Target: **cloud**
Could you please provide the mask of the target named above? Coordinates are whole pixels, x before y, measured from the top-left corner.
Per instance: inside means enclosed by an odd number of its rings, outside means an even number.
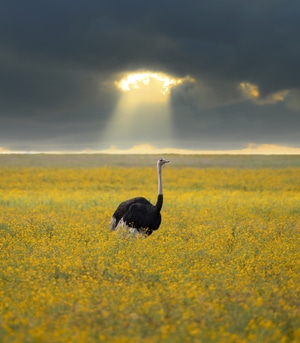
[[[242,154],[281,154],[279,155],[287,154],[291,154],[289,155],[296,154],[296,155],[300,154],[300,148],[287,146],[282,146],[274,144],[259,144],[251,143],[246,147],[248,148],[242,149],[240,150]]]
[[[300,148],[286,146],[282,146],[274,144],[263,144],[249,143],[245,148],[228,150],[199,150],[171,148],[159,148],[147,143],[138,145],[126,149],[122,149],[112,145],[110,148],[101,150],[87,149],[76,151],[65,150],[49,151],[43,153],[56,154],[113,154],[111,155],[128,154],[138,155],[153,154],[159,155],[168,154],[193,155],[300,155]],[[5,149],[7,148],[0,147],[0,154],[13,154],[15,153],[20,154],[29,153],[33,154],[40,153],[40,151],[12,151]]]
[[[217,149],[225,145],[227,149],[236,146],[241,147],[253,140],[259,144],[274,142],[280,145],[299,144],[297,129],[300,124],[300,117],[296,115],[300,110],[300,78],[299,71],[300,49],[299,40],[300,22],[298,16],[300,5],[298,0],[278,1],[266,1],[256,0],[245,3],[238,0],[227,1],[219,0],[213,2],[186,0],[139,2],[135,0],[126,1],[114,0],[104,3],[94,0],[88,2],[63,0],[40,4],[35,1],[12,0],[0,3],[0,131],[1,143],[13,150],[39,148],[43,150],[64,149],[84,149],[87,145],[97,150],[102,135],[121,95],[114,85],[120,74],[143,69],[166,73],[177,79],[190,75],[196,82],[182,85],[171,90],[172,128],[174,132],[174,146],[197,149],[201,146]],[[132,135],[124,133],[130,147]]]
[[[172,90],[172,101],[175,106],[180,102],[188,103],[194,106],[194,110],[198,110],[199,111],[214,108],[222,107],[231,105],[245,100],[238,88],[236,83],[229,82],[229,81],[220,79],[216,80],[209,80],[198,78],[195,82],[191,83],[186,83]]]
[[[300,110],[300,89],[294,89],[289,91],[286,101],[286,104],[287,108],[295,112],[299,112]]]
[[[128,149],[119,149],[115,147],[112,147],[108,149],[99,151],[100,153],[115,154],[172,154],[193,155],[197,154],[204,155],[208,154],[211,155],[217,154],[244,155],[294,155],[300,155],[300,148],[291,147],[287,146],[281,146],[274,144],[261,144],[249,143],[246,148],[231,150],[195,150],[187,149],[165,148],[157,148],[152,145],[148,144],[143,144],[132,147]]]
[[[0,154],[10,153],[12,152],[4,147],[0,146]]]
[[[290,92],[287,90],[283,90],[275,93],[269,94],[263,98],[261,96],[258,86],[250,83],[248,82],[240,82],[239,86],[245,97],[252,100],[259,105],[272,104],[276,104],[277,102],[281,102],[285,100]]]

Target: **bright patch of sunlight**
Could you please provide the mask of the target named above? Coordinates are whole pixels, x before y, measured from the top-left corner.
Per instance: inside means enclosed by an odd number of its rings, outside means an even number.
[[[142,72],[129,73],[121,78],[121,80],[115,82],[116,86],[121,90],[125,92],[128,92],[132,90],[139,89],[147,87],[155,88],[165,95],[169,94],[171,88],[181,84],[188,81],[190,82],[194,82],[194,79],[187,75],[185,78],[176,78],[171,76],[164,73],[147,71]]]
[[[171,89],[186,82],[194,82],[194,79],[188,76],[183,78],[177,78],[165,73],[150,71],[137,71],[139,72],[124,73],[114,85],[122,92],[119,100],[108,124],[102,135],[102,142],[109,146],[117,146],[123,147],[129,144],[136,145],[146,143],[161,143],[164,145],[170,145],[173,139],[171,114],[169,102],[170,99]]]

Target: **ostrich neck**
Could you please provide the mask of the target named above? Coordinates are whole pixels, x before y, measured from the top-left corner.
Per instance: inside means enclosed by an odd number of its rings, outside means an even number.
[[[158,195],[157,199],[156,208],[157,212],[160,212],[161,208],[162,208],[163,200],[162,180],[162,166],[158,165],[157,169],[158,175]]]
[[[163,194],[162,183],[162,166],[158,165],[157,169],[158,175],[158,195],[162,195]]]

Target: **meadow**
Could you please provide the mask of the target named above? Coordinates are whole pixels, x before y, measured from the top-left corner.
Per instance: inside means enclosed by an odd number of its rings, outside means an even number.
[[[110,217],[120,202],[134,196],[144,196],[155,203],[157,194],[156,156],[141,157],[93,156],[60,156],[2,155],[0,162],[0,342],[13,343],[49,342],[53,343],[81,342],[300,342],[300,156],[218,156],[165,156],[172,161],[163,170],[164,202],[161,227],[148,238],[136,238],[124,232],[109,232]]]

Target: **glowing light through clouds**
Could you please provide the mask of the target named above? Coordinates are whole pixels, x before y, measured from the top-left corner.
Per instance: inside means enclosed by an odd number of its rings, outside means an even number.
[[[115,86],[122,92],[120,99],[114,111],[102,138],[103,142],[109,147],[114,146],[127,148],[126,143],[130,137],[131,144],[140,144],[149,143],[157,145],[161,144],[169,146],[172,142],[172,123],[169,102],[170,93],[172,88],[181,85],[185,82],[194,82],[194,79],[188,76],[184,78],[176,78],[170,75],[163,73],[151,71],[140,71],[131,73],[124,74],[115,82]]]
[[[188,76],[184,78],[174,78],[168,75],[163,73],[149,72],[142,72],[138,73],[129,74],[121,79],[121,80],[115,83],[122,91],[129,91],[133,89],[137,89],[143,86],[149,86],[151,82],[159,84],[160,92],[165,95],[170,93],[171,88],[180,84],[187,81],[193,82],[195,80]]]
[[[282,90],[282,91],[270,94],[266,97],[265,98],[261,98],[260,92],[258,86],[250,83],[248,82],[240,82],[239,86],[243,93],[245,97],[254,101],[258,104],[262,105],[267,104],[274,104],[278,102],[281,102],[285,100],[289,92],[288,90]]]

